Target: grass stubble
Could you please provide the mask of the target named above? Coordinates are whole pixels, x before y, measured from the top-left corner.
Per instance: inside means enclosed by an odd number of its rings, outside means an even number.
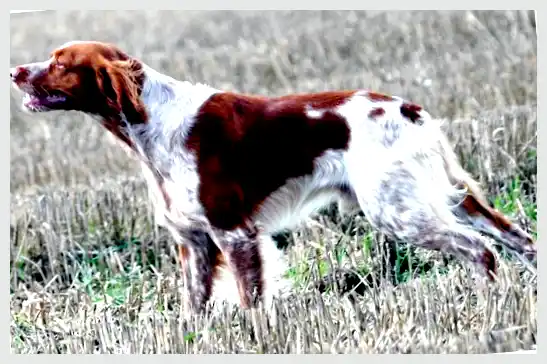
[[[361,216],[342,220],[328,211],[313,218],[299,230],[277,237],[280,243],[287,242],[288,278],[294,282],[294,292],[276,302],[273,316],[260,309],[254,315],[228,306],[204,316],[188,316],[183,312],[180,270],[174,246],[166,232],[154,226],[139,168],[94,122],[74,113],[57,113],[47,116],[22,114],[16,92],[11,94],[11,187],[10,281],[11,349],[14,353],[488,353],[535,348],[537,331],[537,278],[535,270],[512,258],[502,259],[498,283],[485,287],[472,280],[465,266],[445,256],[408,247],[402,242],[389,241],[369,229]],[[75,38],[110,40],[174,77],[209,83],[221,88],[269,94],[327,89],[365,87],[401,95],[425,105],[434,115],[444,117],[445,128],[464,166],[485,185],[495,207],[522,221],[536,233],[536,211],[536,35],[531,12],[209,12],[58,12],[11,16],[11,64],[35,60],[60,43]],[[56,26],[42,29],[44,20]]]

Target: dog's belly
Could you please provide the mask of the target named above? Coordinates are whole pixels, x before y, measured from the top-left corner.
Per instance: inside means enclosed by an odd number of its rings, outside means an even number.
[[[310,216],[334,202],[338,202],[346,206],[353,206],[352,198],[339,186],[332,186],[314,189],[310,188],[310,183],[304,178],[301,178],[292,180],[281,188],[276,191],[267,199],[263,203],[253,217],[253,221],[258,224],[264,233],[271,235],[278,233],[282,231],[294,229],[301,223]]]

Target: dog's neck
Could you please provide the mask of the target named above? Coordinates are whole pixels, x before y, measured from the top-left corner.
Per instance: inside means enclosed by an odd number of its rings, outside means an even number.
[[[172,165],[187,157],[184,146],[187,135],[194,124],[196,115],[204,103],[214,94],[220,91],[207,85],[185,81],[180,81],[159,72],[143,63],[144,81],[140,97],[146,109],[147,115],[147,121],[140,123],[125,123],[124,134],[127,135],[130,147],[150,166],[154,165],[158,169],[162,171],[170,170]]]
[[[198,83],[194,84],[188,81],[181,81],[167,75],[159,72],[144,63],[143,68],[145,77],[141,95],[141,99],[145,105],[150,123],[173,123],[178,124],[189,121],[188,119],[192,118],[201,105],[213,94],[220,91],[207,85]]]
[[[160,72],[141,62],[143,75],[140,99],[146,111],[145,117],[141,119],[128,119],[127,115],[122,114],[114,118],[96,114],[92,114],[102,125],[133,150],[137,147],[149,149],[153,146],[149,143],[155,144],[163,143],[164,148],[177,139],[182,141],[194,123],[195,116],[199,109],[207,100],[212,95],[220,91],[204,84],[181,81]]]
[[[141,99],[146,107],[150,119],[155,119],[156,114],[161,113],[161,109],[164,108],[168,104],[172,103],[176,96],[175,89],[179,87],[181,83],[188,83],[183,81],[179,81],[167,75],[163,74],[144,64],[143,63],[144,78],[144,82],[141,94]]]

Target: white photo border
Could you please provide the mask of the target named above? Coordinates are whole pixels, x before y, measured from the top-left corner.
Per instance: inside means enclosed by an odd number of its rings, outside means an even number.
[[[228,3],[221,0],[201,0],[194,2],[178,2],[174,0],[156,0],[153,4],[162,9],[199,10],[256,10],[319,9],[323,10],[350,9],[388,10],[439,9],[454,10],[450,2],[448,7],[440,7],[441,3],[431,0],[422,0],[409,3],[402,0],[395,0],[389,3],[372,2],[368,3],[355,0],[339,0],[335,2],[323,1],[308,1],[280,0],[260,6],[259,1],[240,0],[232,1]],[[390,359],[382,358],[378,355],[369,355],[365,359],[360,355],[346,355],[342,358],[328,358],[321,355],[302,355],[298,357],[294,354],[287,357],[288,362],[300,363],[308,361],[318,364],[325,359],[325,363],[333,360],[346,363],[379,362],[390,360],[405,362],[415,361],[432,362],[437,360],[425,354],[423,358],[412,356],[394,356]],[[231,361],[239,363],[257,360],[249,355],[243,355],[236,358],[225,355],[193,355],[187,359],[169,355],[164,355],[156,360],[154,356],[135,355],[136,362],[155,361],[165,363],[169,361],[180,363],[181,359],[196,363],[201,362],[207,363],[222,362],[227,363]],[[79,8],[74,8],[75,3],[58,0],[49,1],[26,0],[9,2],[15,7],[27,7],[31,8],[44,7],[61,10],[89,8],[83,2]],[[15,364],[33,360],[49,362],[67,361],[72,359],[54,358],[50,355],[40,356],[27,356],[10,354],[9,336],[1,341],[5,343],[5,348],[2,352],[2,357],[9,354],[10,358],[0,359],[3,362],[10,362]],[[457,5],[462,5],[462,9],[506,9],[511,7],[509,1],[483,0],[479,3],[472,1],[459,1]],[[520,9],[536,9],[536,29],[540,30],[547,13],[540,10],[544,6],[541,2],[519,1]],[[477,359],[477,355],[470,355],[469,362],[492,361],[501,362],[512,360],[513,355],[485,354]],[[544,157],[543,145],[547,145],[547,141],[543,141],[547,129],[538,122],[538,160]],[[541,120],[540,100],[544,95],[539,91],[544,84],[541,62],[538,62],[538,120]],[[145,10],[150,3],[140,0],[122,0],[115,2],[120,6],[134,7],[140,4],[141,10]],[[106,357],[102,359],[92,355],[80,355],[82,363],[103,360],[114,362],[118,359]],[[547,223],[540,223],[545,219],[541,213],[538,217],[538,246],[546,244],[539,241]],[[5,45],[10,53],[10,37],[9,22],[4,18]],[[6,190],[2,195],[5,217],[9,220],[9,196]],[[96,0],[91,3],[97,8],[103,6],[114,10],[112,1],[104,0]],[[538,167],[538,195],[542,189],[540,186],[546,183],[544,170]],[[546,59],[544,45],[538,39],[538,60]],[[8,312],[9,306],[9,296],[1,301],[6,307],[4,311],[7,318],[6,326],[11,325]],[[6,76],[7,87],[2,89],[4,103],[9,103],[9,80]],[[9,123],[5,121],[2,126],[6,131],[0,133],[2,138],[9,138]],[[10,10],[10,17],[22,16],[17,13],[32,11],[45,11],[43,10]],[[546,210],[543,199],[538,196],[538,211]],[[272,355],[264,355],[264,364],[277,361]],[[545,315],[538,314],[538,326],[544,327]],[[10,156],[9,144],[7,139],[3,144],[6,156]],[[2,164],[7,166],[4,170],[9,170],[9,157],[1,160]],[[3,292],[9,292],[9,279],[5,279],[4,287]],[[7,120],[9,121],[9,104],[1,108],[8,113]],[[9,176],[2,178],[4,184],[10,185]],[[4,243],[1,248],[8,250],[6,256],[9,254],[9,244]],[[517,352],[514,354],[525,353],[537,354],[535,350],[526,352]],[[412,4],[415,8],[405,9],[407,4]],[[459,362],[461,359],[454,358],[447,361]],[[544,255],[543,250],[539,249],[539,256]],[[538,335],[538,347],[540,339],[544,336]],[[543,281],[539,279],[537,284],[541,285]],[[378,4],[385,7],[378,9]],[[540,129],[546,129],[543,133]],[[538,269],[542,270],[539,264]]]

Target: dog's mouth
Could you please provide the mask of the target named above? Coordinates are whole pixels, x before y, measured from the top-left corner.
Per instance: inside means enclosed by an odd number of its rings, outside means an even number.
[[[60,93],[38,93],[34,92],[32,93],[25,93],[23,99],[23,107],[30,111],[37,112],[53,110],[58,109],[62,109],[67,101],[67,96]]]

